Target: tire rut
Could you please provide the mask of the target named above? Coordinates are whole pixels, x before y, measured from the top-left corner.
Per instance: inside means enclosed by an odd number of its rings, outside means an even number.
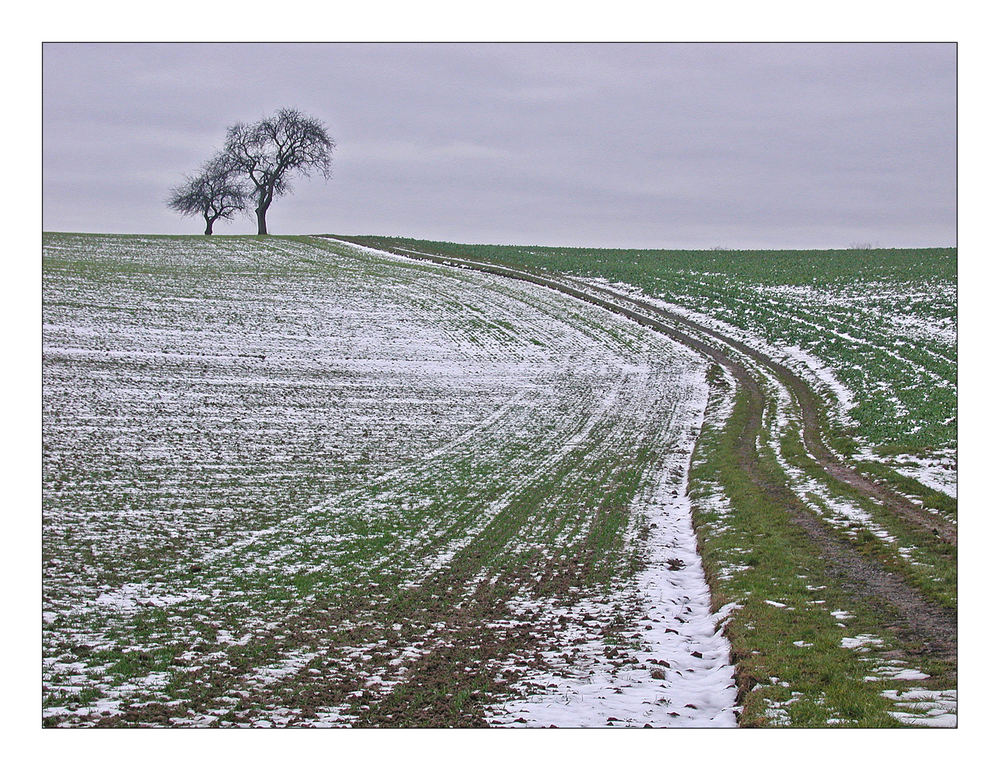
[[[903,496],[864,476],[846,464],[822,441],[821,408],[815,394],[805,381],[791,370],[748,345],[682,316],[610,290],[602,290],[620,302],[626,302],[709,336],[738,351],[772,372],[794,396],[800,408],[803,422],[803,443],[808,453],[830,475],[868,497],[882,503],[901,519],[929,531],[947,543],[956,545],[958,526],[916,505]]]
[[[787,487],[768,478],[758,459],[757,440],[762,426],[765,398],[760,382],[744,365],[721,349],[681,330],[687,330],[710,337],[772,372],[794,396],[803,421],[803,442],[808,453],[830,476],[847,484],[869,498],[881,503],[902,519],[932,532],[951,545],[958,539],[956,526],[918,507],[904,497],[871,480],[842,462],[822,441],[819,400],[806,383],[786,367],[749,346],[680,315],[610,290],[583,285],[579,286],[504,266],[398,248],[382,249],[399,256],[526,281],[599,306],[655,330],[704,355],[709,360],[728,370],[749,399],[749,409],[737,443],[740,463],[755,485],[770,498],[780,502],[794,522],[802,528],[823,553],[831,577],[862,599],[878,602],[896,620],[901,637],[917,644],[920,650],[952,662],[957,661],[957,613],[930,601],[874,559],[859,553],[850,542],[834,533]],[[367,244],[336,236],[341,241],[363,246]]]

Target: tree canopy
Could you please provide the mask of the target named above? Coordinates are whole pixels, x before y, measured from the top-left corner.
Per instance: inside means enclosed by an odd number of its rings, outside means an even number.
[[[171,190],[167,205],[183,215],[202,215],[206,224],[205,235],[212,235],[214,223],[219,219],[231,220],[235,213],[245,208],[249,191],[245,182],[237,176],[237,171],[226,154],[219,154],[205,164],[196,176],[187,176],[183,184]]]
[[[323,123],[294,109],[284,108],[254,124],[237,123],[228,129],[224,152],[236,169],[248,177],[253,186],[254,210],[260,235],[267,234],[266,213],[274,198],[290,191],[290,178],[297,173],[307,176],[316,171],[328,179],[331,172],[331,152],[335,146]]]
[[[266,214],[274,199],[289,192],[292,178],[297,174],[307,176],[318,171],[326,180],[330,177],[332,165],[331,153],[335,145],[323,123],[294,109],[284,108],[255,123],[236,123],[228,128],[223,151],[210,160],[195,176],[186,177],[184,184],[172,189],[166,205],[182,214],[204,216],[206,224],[205,235],[211,235],[214,223],[219,219],[231,219],[236,212],[253,206],[259,235],[267,235]]]

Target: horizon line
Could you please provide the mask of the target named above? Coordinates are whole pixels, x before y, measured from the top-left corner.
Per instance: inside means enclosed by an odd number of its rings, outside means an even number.
[[[392,238],[431,242],[482,246],[531,247],[555,249],[576,249],[634,251],[693,251],[748,252],[771,251],[889,251],[958,249],[958,244],[922,246],[889,246],[877,245],[855,246],[810,246],[806,247],[790,246],[745,247],[720,245],[708,247],[654,246],[633,247],[629,246],[588,246],[557,244],[537,244],[512,242],[454,241],[437,238],[423,238],[403,235],[312,233],[287,233],[258,235],[253,233],[241,234],[214,234],[210,236],[197,233],[176,234],[168,233],[133,232],[79,231],[43,230],[41,235],[141,236],[145,237],[176,238],[222,239],[243,238],[263,239],[277,237]]]

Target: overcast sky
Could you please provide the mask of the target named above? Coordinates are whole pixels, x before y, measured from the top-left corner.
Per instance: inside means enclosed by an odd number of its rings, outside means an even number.
[[[46,44],[43,49],[43,226],[46,230],[147,233],[201,233],[203,221],[178,216],[163,205],[169,190],[223,144],[226,127],[290,105],[325,122],[337,144],[332,180],[300,179],[289,196],[275,200],[267,217],[270,232],[404,235],[452,241],[636,247],[843,247],[863,241],[890,247],[955,245],[956,47],[950,44],[683,44],[583,45],[143,44]],[[217,233],[255,233],[248,218],[216,226]]]

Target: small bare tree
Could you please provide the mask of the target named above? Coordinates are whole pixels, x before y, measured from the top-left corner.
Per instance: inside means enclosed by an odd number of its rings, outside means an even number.
[[[237,175],[238,172],[225,154],[220,154],[208,162],[195,177],[187,176],[183,184],[173,189],[167,202],[168,206],[184,215],[200,215],[204,217],[206,226],[204,235],[212,235],[214,223],[219,219],[230,220],[236,212],[245,209],[249,190]]]
[[[274,198],[290,191],[290,176],[299,173],[307,176],[317,170],[328,180],[331,170],[331,151],[335,146],[323,123],[296,110],[285,108],[254,124],[237,123],[229,128],[224,151],[233,166],[249,178],[253,186],[253,199],[259,235],[267,235],[266,214]]]

